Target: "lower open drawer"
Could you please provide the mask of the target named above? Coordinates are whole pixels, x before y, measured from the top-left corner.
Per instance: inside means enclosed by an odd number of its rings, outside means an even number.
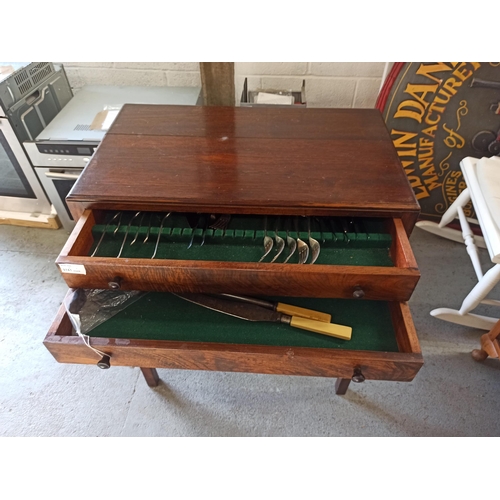
[[[367,379],[403,381],[413,380],[423,363],[420,347],[407,303],[336,299],[286,298],[283,302],[331,314],[333,323],[348,325],[353,328],[351,340],[347,341],[295,329],[283,324],[249,322],[219,313],[185,301],[172,294],[150,292],[106,322],[89,332],[91,345],[111,356],[111,366],[137,366],[145,368],[164,368],[335,377],[350,379],[356,369]],[[85,345],[82,339],[75,334],[63,304],[43,343],[59,363],[97,364],[100,357]]]

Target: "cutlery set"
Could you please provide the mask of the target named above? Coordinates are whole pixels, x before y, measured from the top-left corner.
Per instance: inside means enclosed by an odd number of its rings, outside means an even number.
[[[251,297],[227,294],[210,295],[191,293],[174,293],[179,297],[185,300],[214,311],[248,321],[282,323],[292,327],[344,340],[351,340],[352,327],[338,324],[331,323],[331,315],[317,311],[282,303],[275,303]]]
[[[269,216],[264,216],[262,220],[263,234],[263,252],[258,262],[283,263],[314,264],[320,255],[321,243],[311,235],[313,231],[325,243],[324,233],[330,233],[330,239],[336,242],[341,238],[346,245],[360,233],[366,234],[366,239],[371,239],[362,221],[343,218],[321,217],[312,217],[280,216],[274,218],[273,229],[269,229]],[[127,223],[123,212],[118,212],[106,223],[95,248],[90,256],[96,256],[106,235],[115,238],[122,226],[123,239],[116,257],[122,258],[128,239],[133,238],[128,245],[131,247],[137,243],[144,244],[151,240],[154,246],[150,259],[156,259],[161,240],[168,218],[175,215],[171,212],[164,214],[137,211],[129,214]],[[212,230],[211,235],[216,231],[222,231],[222,237],[226,236],[226,230],[235,217],[228,214],[175,214],[183,215],[191,230],[186,250],[192,249],[193,245],[201,247],[205,244],[208,229]],[[140,239],[141,228],[146,237]],[[239,225],[237,219],[234,224],[235,228]],[[177,231],[185,231],[181,226]]]
[[[311,254],[310,264],[314,264],[319,256],[320,252],[320,245],[318,241],[311,236],[311,231],[310,220],[308,217],[308,236],[309,246],[300,238],[299,221],[299,217],[295,217],[295,229],[297,234],[297,238],[292,238],[289,234],[289,224],[290,218],[288,218],[285,224],[286,234],[286,245],[288,248],[288,254],[283,263],[287,263],[297,250],[298,256],[298,264],[305,264]],[[262,262],[271,252],[276,242],[275,254],[270,262],[272,263],[276,262],[285,249],[285,240],[278,235],[278,227],[279,223],[277,221],[274,233],[274,241],[267,233],[267,216],[264,219],[264,253],[259,261]]]

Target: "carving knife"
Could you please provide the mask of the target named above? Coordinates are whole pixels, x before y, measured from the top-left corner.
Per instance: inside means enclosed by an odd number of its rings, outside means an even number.
[[[241,319],[256,322],[270,322],[283,323],[293,327],[345,340],[351,340],[352,328],[347,326],[323,322],[307,318],[285,314],[251,303],[237,301],[208,295],[188,293],[189,294],[175,294],[180,298],[209,309]]]
[[[292,305],[279,302],[272,302],[250,297],[228,294],[217,294],[220,296],[229,299],[253,304],[279,312],[292,316],[297,316],[311,319],[328,323],[331,323],[331,315],[329,314]]]

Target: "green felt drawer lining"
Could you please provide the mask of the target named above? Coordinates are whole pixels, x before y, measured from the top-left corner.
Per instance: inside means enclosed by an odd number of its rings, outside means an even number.
[[[113,338],[181,341],[186,342],[209,342],[220,343],[343,349],[398,352],[397,344],[388,303],[380,301],[359,301],[343,299],[292,298],[275,299],[287,303],[332,314],[332,323],[348,325],[353,328],[352,340],[346,341],[293,328],[283,324],[246,321],[213,311],[184,300],[170,293],[156,293],[150,292],[106,322],[89,332],[89,336]]]
[[[194,260],[240,262],[258,262],[263,254],[263,240],[265,235],[263,217],[251,216],[233,216],[229,226],[225,231],[189,227],[186,218],[180,214],[173,214],[165,220],[155,257],[157,259]],[[388,252],[392,241],[391,235],[383,232],[383,223],[376,219],[368,219],[356,225],[358,232],[339,232],[325,231],[329,225],[319,218],[311,218],[311,236],[320,242],[321,251],[316,264],[366,266],[377,266],[394,267]],[[115,233],[116,225],[105,226],[113,214],[109,214],[106,221],[93,227],[94,242],[89,254],[93,253],[105,229],[106,233],[99,246],[96,256],[105,257],[117,257],[125,238],[121,258],[151,258],[154,254],[159,233],[162,214],[152,214],[152,227],[149,227],[148,213],[139,227],[140,216],[128,225],[134,214],[130,212],[124,212],[120,226]],[[278,233],[286,242],[285,218],[268,217],[268,228],[278,227]],[[301,220],[299,235],[302,240],[308,242],[309,233],[304,228],[305,222]],[[288,247],[286,247],[276,262],[283,262],[288,254]],[[276,244],[273,250],[263,262],[270,262],[275,254]],[[299,253],[295,252],[289,263],[297,263]],[[296,230],[289,230],[289,234],[293,239],[298,236]],[[276,231],[268,229],[267,234],[273,238]],[[194,231],[195,236],[192,246],[187,249]],[[204,231],[206,240],[201,246]]]

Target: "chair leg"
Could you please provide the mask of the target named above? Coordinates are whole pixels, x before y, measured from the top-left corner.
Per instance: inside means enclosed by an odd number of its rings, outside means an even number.
[[[488,358],[488,353],[485,351],[481,349],[474,349],[471,353],[472,358],[476,361],[481,362]]]
[[[488,333],[481,336],[481,349],[477,349],[473,350],[471,354],[474,360],[479,361],[483,361],[488,358],[488,356],[495,358],[500,358],[500,346],[498,342],[497,338],[500,334],[500,319]]]
[[[489,269],[464,299],[460,309],[460,314],[464,315],[475,309],[486,296],[490,293],[500,280],[500,265],[497,264],[490,269]]]

